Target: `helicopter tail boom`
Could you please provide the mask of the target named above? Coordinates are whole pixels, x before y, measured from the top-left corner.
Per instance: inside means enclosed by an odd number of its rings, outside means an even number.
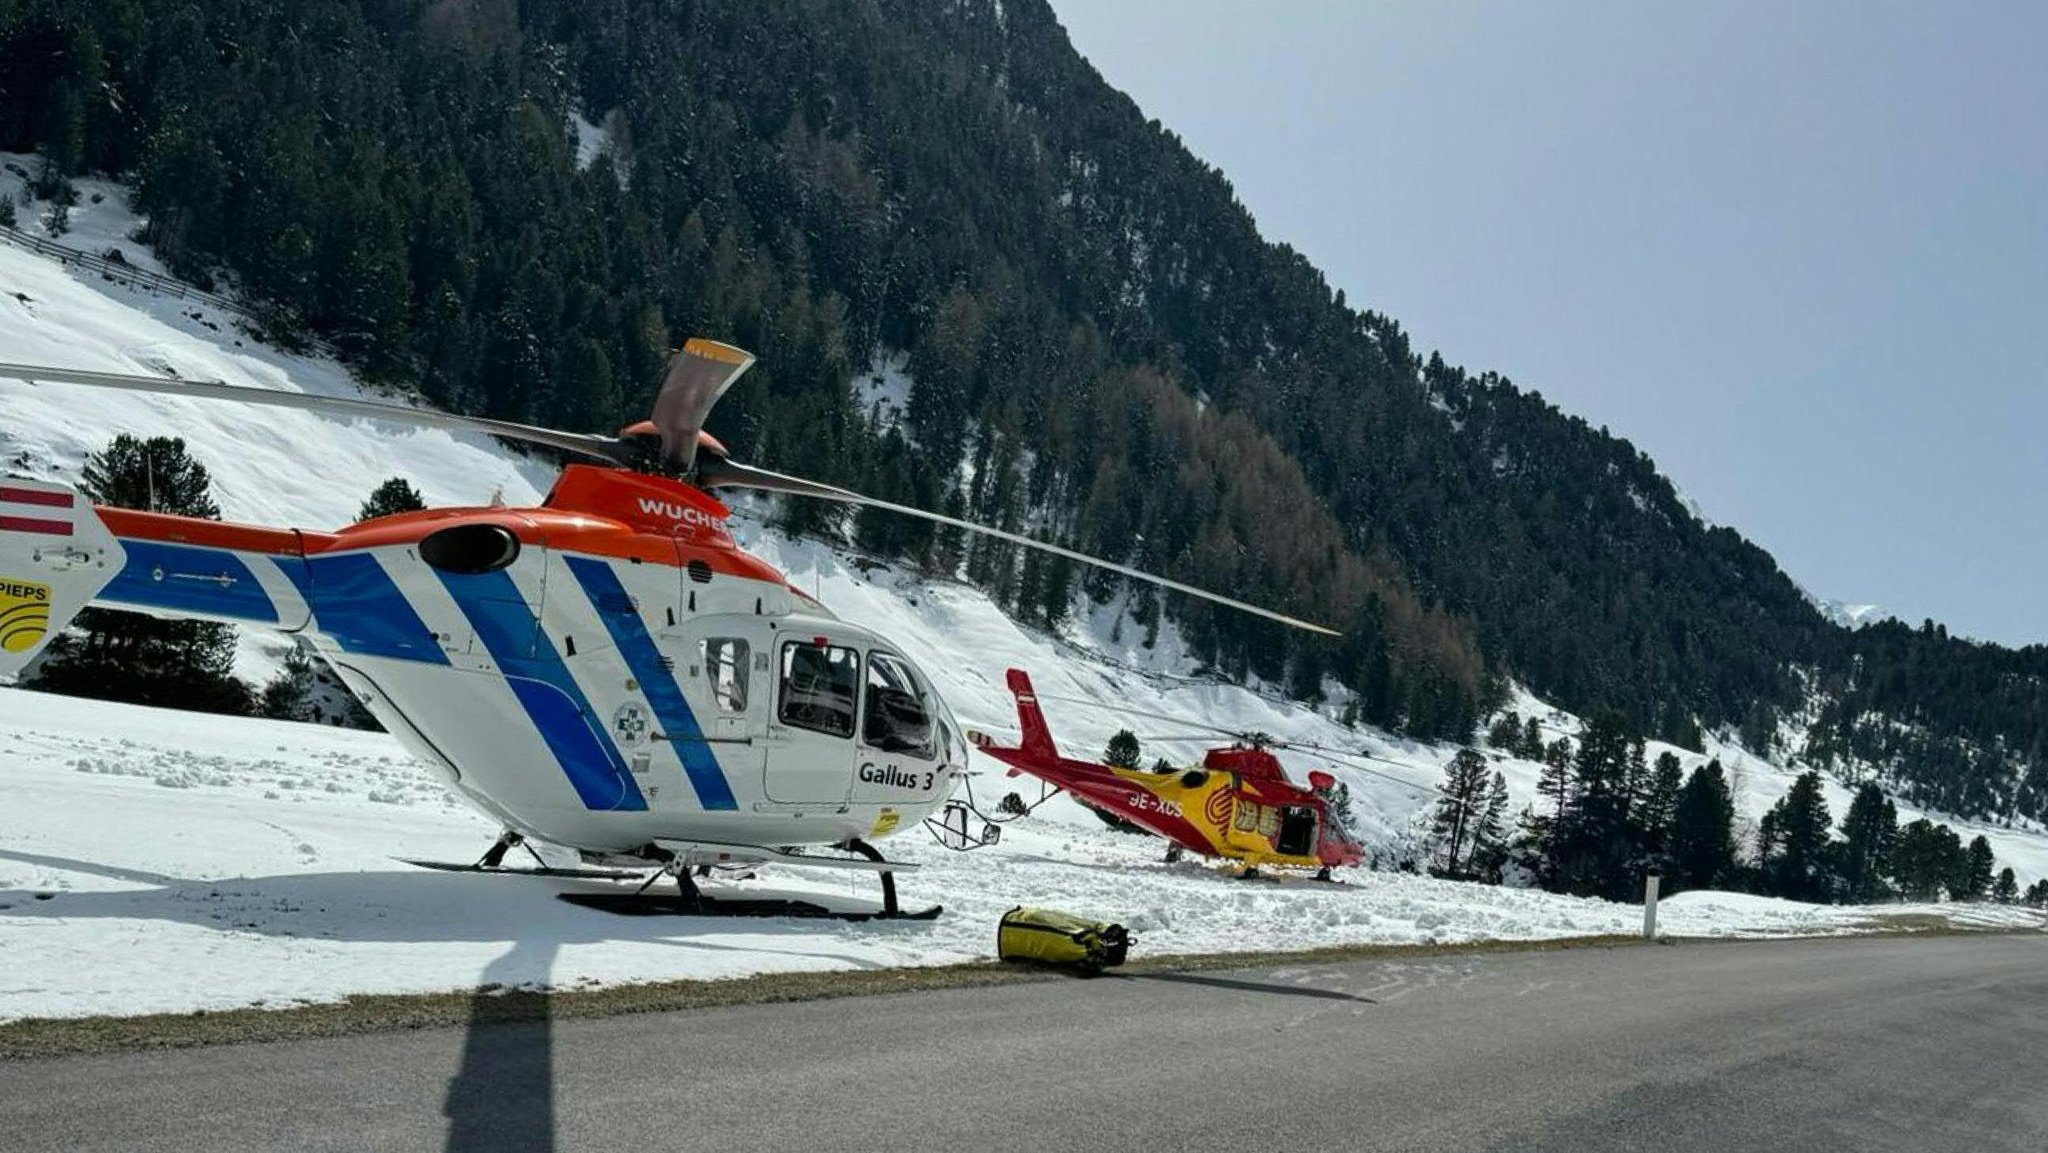
[[[0,677],[18,676],[89,605],[143,613],[161,618],[261,625],[291,633],[309,624],[306,533],[94,505],[68,486],[8,478],[0,481]]]

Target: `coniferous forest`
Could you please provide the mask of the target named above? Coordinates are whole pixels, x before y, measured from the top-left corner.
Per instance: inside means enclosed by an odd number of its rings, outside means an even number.
[[[696,332],[751,347],[763,360],[714,414],[712,429],[744,457],[909,503],[1025,530],[1342,628],[1342,641],[1319,640],[1240,614],[1138,592],[1134,628],[1172,619],[1221,674],[1255,675],[1309,698],[1342,683],[1358,719],[1425,737],[1468,740],[1514,679],[1571,711],[1697,748],[1701,728],[1734,730],[1762,750],[1793,717],[1811,727],[1813,760],[1876,774],[1890,791],[1968,817],[2048,817],[2048,648],[2003,649],[1889,621],[1851,632],[1826,620],[1766,554],[1730,528],[1702,524],[1642,452],[1493,372],[1472,373],[1412,348],[1396,320],[1353,307],[1300,252],[1264,241],[1227,182],[1078,57],[1043,0],[221,0],[169,7],[139,0],[0,0],[0,149],[41,153],[47,182],[102,171],[132,182],[156,252],[188,278],[234,288],[262,309],[274,339],[324,339],[366,376],[455,409],[579,429],[612,429],[645,413],[667,349]],[[791,506],[792,528],[852,533],[860,547],[981,583],[1027,620],[1055,624],[1084,592],[1102,599],[1123,590],[1062,563],[908,522]],[[916,386],[900,423],[863,412],[856,382],[900,356]],[[579,165],[574,117],[603,127],[605,148]],[[1585,819],[1620,820],[1603,799]]]

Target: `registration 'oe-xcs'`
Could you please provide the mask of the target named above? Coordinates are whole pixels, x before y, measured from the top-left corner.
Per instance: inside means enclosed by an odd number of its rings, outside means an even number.
[[[1307,629],[1317,626],[1054,545],[736,462],[701,426],[714,403],[754,360],[738,349],[698,338],[673,357],[650,418],[611,437],[574,433],[389,404],[224,384],[6,364],[0,375],[36,382],[160,392],[487,433],[599,461],[565,466],[540,507],[444,508],[377,518],[333,532],[251,526],[91,505],[62,484],[0,480],[0,675],[16,674],[88,603],[166,617],[263,626],[305,638],[385,727],[506,832],[474,868],[501,869],[507,851],[527,838],[566,847],[597,868],[658,866],[680,889],[668,902],[686,911],[826,913],[804,902],[714,901],[691,878],[709,866],[779,862],[870,870],[882,874],[885,915],[898,915],[890,863],[869,842],[922,821],[947,802],[967,762],[967,742],[929,680],[890,640],[839,619],[771,566],[737,548],[714,488],[748,488],[886,509],[1008,539]]]

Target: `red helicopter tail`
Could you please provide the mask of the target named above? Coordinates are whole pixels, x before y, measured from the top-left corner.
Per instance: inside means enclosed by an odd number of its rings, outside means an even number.
[[[1020,669],[1013,668],[1007,671],[1007,685],[1016,697],[1021,734],[1020,747],[1023,752],[1035,758],[1059,759],[1059,753],[1039,705],[1029,675]]]

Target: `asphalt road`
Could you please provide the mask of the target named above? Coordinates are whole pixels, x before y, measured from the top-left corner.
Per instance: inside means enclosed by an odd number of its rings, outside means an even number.
[[[41,1150],[751,1150],[1573,1150],[2048,1150],[2048,936],[1979,936],[1595,949],[1077,980],[667,1014],[0,1064],[0,1149]]]

